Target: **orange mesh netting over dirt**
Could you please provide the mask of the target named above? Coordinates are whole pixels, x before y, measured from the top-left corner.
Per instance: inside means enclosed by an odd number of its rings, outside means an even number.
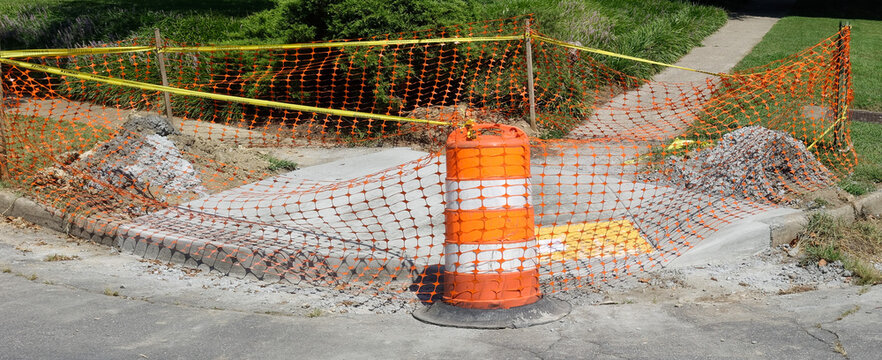
[[[603,66],[602,55],[533,36],[526,40],[523,17],[365,39],[371,43],[336,42],[285,48],[169,48],[165,52],[171,88],[369,114],[310,111],[177,94],[170,96],[175,117],[166,122],[160,92],[47,72],[7,62],[3,66],[6,162],[11,176],[5,182],[73,222],[74,231],[148,256],[169,258],[226,272],[245,272],[262,279],[282,279],[364,293],[413,298],[410,289],[428,297],[443,293],[441,277],[537,273],[538,283],[520,277],[498,292],[556,292],[631,276],[668,262],[736,220],[784,206],[798,206],[805,194],[827,188],[856,165],[845,114],[851,99],[847,28],[815,46],[766,66],[689,83],[664,83],[631,77]],[[127,53],[21,58],[23,62],[153,84],[161,83],[155,51]],[[525,40],[531,41],[538,129],[530,129]],[[515,125],[528,132],[517,140],[480,143],[482,136],[507,136],[506,127],[476,130],[470,122]],[[454,165],[444,144],[452,130],[461,128],[463,139]],[[295,170],[287,159],[302,162],[336,153],[337,162]],[[449,299],[480,291],[460,284],[446,292]],[[407,42],[397,40],[463,38],[456,41]],[[152,45],[137,38],[114,46]],[[440,123],[408,122],[399,118],[432,120]],[[470,169],[477,164],[496,170]]]

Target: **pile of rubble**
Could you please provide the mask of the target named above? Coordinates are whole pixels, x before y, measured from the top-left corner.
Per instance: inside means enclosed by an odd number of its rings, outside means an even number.
[[[657,180],[665,184],[697,191],[722,197],[730,197],[769,201],[777,203],[786,200],[788,192],[797,193],[812,191],[832,183],[833,175],[802,143],[784,132],[772,130],[758,126],[751,126],[736,130],[723,136],[715,146],[695,152],[688,158],[677,156],[668,157],[662,167],[663,177]]]

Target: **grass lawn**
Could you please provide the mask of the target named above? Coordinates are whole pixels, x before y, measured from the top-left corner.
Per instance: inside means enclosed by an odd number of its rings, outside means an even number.
[[[762,65],[784,58],[811,46],[832,35],[837,31],[840,20],[846,21],[852,25],[851,55],[853,78],[853,86],[855,98],[851,108],[878,111],[882,111],[882,50],[882,10],[880,5],[867,3],[866,7],[842,6],[838,3],[831,5],[814,0],[797,1],[793,11],[798,16],[789,16],[780,20],[754,49],[734,69],[739,70]],[[865,19],[866,15],[877,19]]]
[[[882,111],[882,34],[882,5],[875,1],[831,2],[812,0],[800,0],[793,6],[792,15],[781,19],[752,51],[736,66],[735,71],[763,65],[788,56],[813,45],[837,32],[840,21],[852,24],[851,56],[854,98],[851,108],[878,111]],[[851,123],[851,134],[859,164],[855,167],[852,175],[842,180],[840,187],[853,194],[860,195],[872,191],[877,183],[882,183],[882,150],[878,145],[882,139],[882,125],[856,122]]]
[[[847,191],[855,195],[862,195],[874,190],[877,184],[882,183],[882,150],[879,146],[880,141],[882,141],[882,124],[858,122],[851,122],[851,135],[855,150],[858,155],[858,164],[854,169],[853,173],[847,178],[842,180],[840,186]]]

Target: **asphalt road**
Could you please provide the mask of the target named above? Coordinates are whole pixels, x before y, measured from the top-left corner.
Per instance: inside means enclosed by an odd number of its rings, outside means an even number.
[[[469,330],[439,327],[420,323],[405,313],[387,315],[369,314],[337,314],[314,317],[259,314],[240,310],[214,310],[187,303],[170,304],[106,295],[66,285],[45,284],[19,275],[0,273],[0,355],[1,359],[234,359],[331,358],[338,359],[403,358],[476,358],[499,359],[606,358],[640,358],[689,359],[718,358],[839,359],[878,359],[882,351],[882,286],[870,289],[859,295],[860,288],[852,287],[738,301],[682,303],[669,301],[626,304],[575,306],[572,314],[556,323],[523,329],[493,330]]]

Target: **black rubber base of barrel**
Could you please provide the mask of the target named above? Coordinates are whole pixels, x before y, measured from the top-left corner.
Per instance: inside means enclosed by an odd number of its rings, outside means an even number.
[[[536,302],[528,305],[505,309],[473,309],[456,307],[442,302],[437,302],[427,307],[415,311],[413,315],[416,319],[428,323],[442,326],[466,328],[491,329],[520,328],[549,323],[561,319],[570,313],[572,305],[563,301],[547,298],[543,298]]]

